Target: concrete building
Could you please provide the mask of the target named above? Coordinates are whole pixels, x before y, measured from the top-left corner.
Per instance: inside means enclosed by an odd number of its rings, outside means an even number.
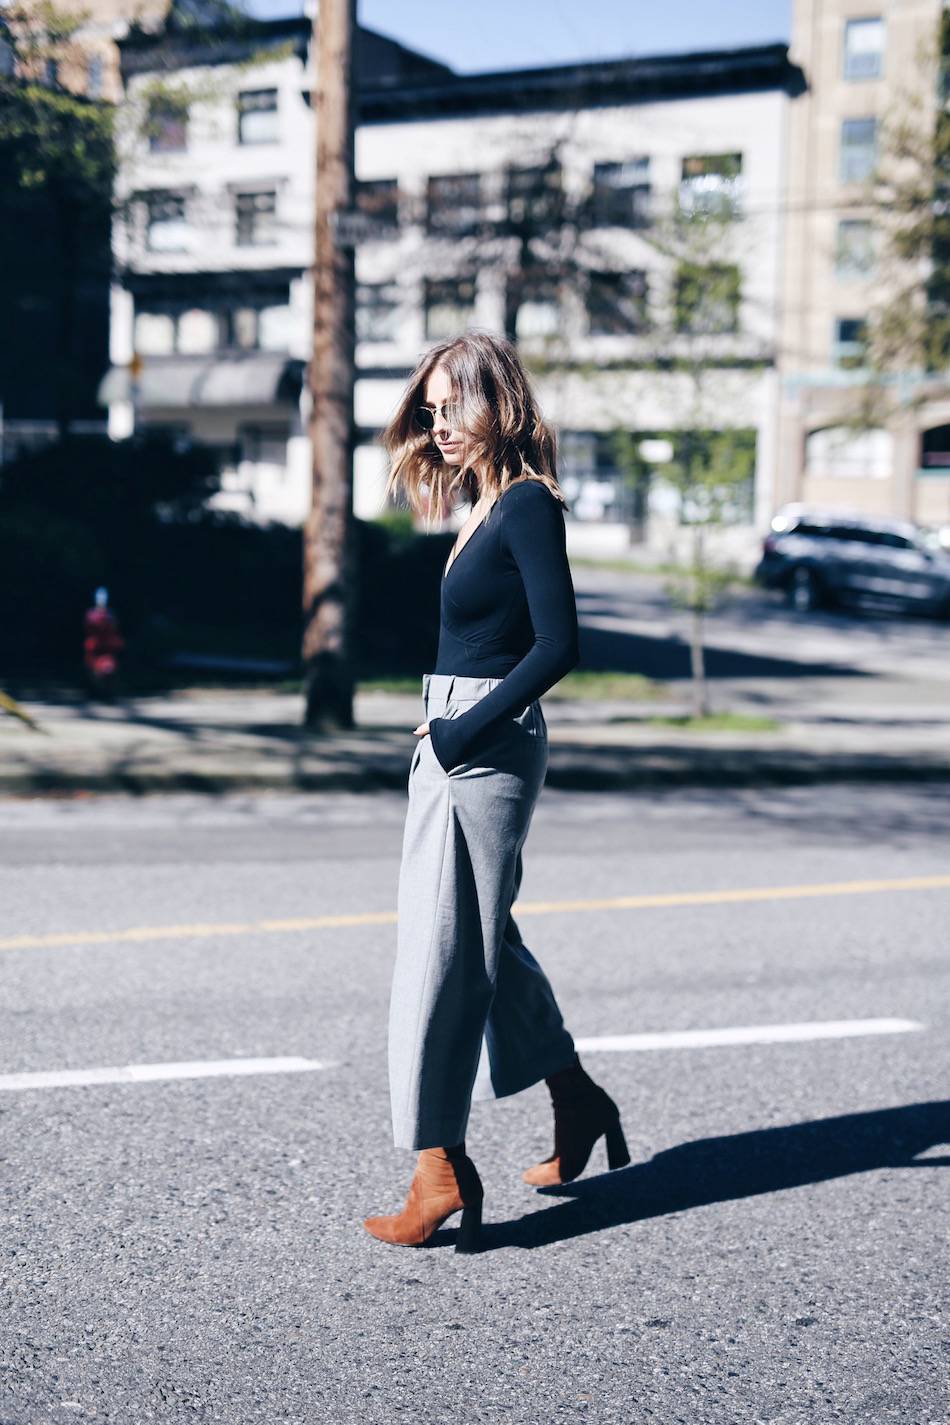
[[[884,126],[903,114],[926,129],[934,124],[941,99],[935,57],[943,0],[796,0],[791,55],[807,76],[807,89],[791,108],[781,353],[782,402],[780,448],[776,505],[792,499],[823,506],[907,517],[934,524],[950,523],[950,387],[944,379],[906,370],[887,382],[875,407],[880,414],[856,432],[847,424],[868,392],[861,354],[870,312],[889,297],[882,227],[888,219],[874,206],[869,180],[880,157]]]
[[[374,236],[358,248],[355,508],[365,518],[381,512],[385,466],[376,440],[419,353],[441,336],[473,326],[514,335],[534,369],[544,410],[557,429],[574,546],[620,551],[639,540],[674,539],[681,511],[658,470],[687,433],[699,439],[720,428],[739,432],[754,452],[754,474],[735,500],[735,539],[746,548],[775,505],[783,190],[789,112],[803,84],[783,45],[464,76],[365,30],[359,40],[358,205],[372,217]],[[260,23],[241,41],[203,45],[176,28],[173,11],[161,33],[120,42],[130,136],[120,185],[128,220],[117,227],[115,247],[120,278],[113,293],[112,366],[101,392],[116,437],[142,423],[219,444],[226,479],[222,502],[260,518],[299,522],[309,501],[309,460],[300,392],[310,338],[314,142],[309,25],[304,19]],[[675,215],[709,216],[703,254],[677,253],[671,236]]]

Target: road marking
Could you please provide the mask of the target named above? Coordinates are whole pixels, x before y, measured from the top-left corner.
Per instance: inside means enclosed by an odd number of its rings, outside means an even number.
[[[764,1043],[793,1042],[922,1031],[926,1026],[910,1019],[878,1019],[765,1025],[581,1038],[574,1040],[578,1052],[631,1052]],[[0,1091],[155,1082],[194,1079],[313,1072],[335,1068],[334,1062],[312,1060],[300,1057],[277,1057],[273,1058],[158,1063],[65,1070],[37,1071],[0,1075]]]
[[[926,1028],[922,1023],[910,1020],[882,1018],[863,1020],[812,1022],[678,1031],[597,1037],[574,1040],[578,1052],[638,1052],[658,1050],[768,1043],[795,1042],[914,1032]]]
[[[616,909],[637,910],[720,905],[940,889],[950,889],[950,874],[915,877],[771,887],[758,887],[571,900],[518,902],[515,907],[519,916],[554,914],[569,911],[594,911]],[[0,937],[0,950],[36,949],[121,943],[307,932],[324,929],[396,924],[395,910],[241,922],[205,923],[136,927],[106,931],[79,931]]]
[[[311,1072],[335,1067],[331,1063],[298,1057],[274,1058],[144,1064],[69,1070],[40,1071],[0,1075],[0,1091],[15,1091],[58,1087],[155,1082],[172,1080]]]

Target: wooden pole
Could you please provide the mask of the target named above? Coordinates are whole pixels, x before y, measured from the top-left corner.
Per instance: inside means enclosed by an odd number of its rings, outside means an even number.
[[[312,501],[304,527],[303,616],[304,723],[311,728],[353,727],[353,680],[350,653],[354,580],[352,498],[354,346],[354,248],[336,241],[335,215],[352,209],[354,181],[354,47],[356,32],[356,0],[321,0],[314,21],[314,51],[317,56],[313,98],[317,137],[313,344],[309,375],[311,406],[309,429],[312,452]]]

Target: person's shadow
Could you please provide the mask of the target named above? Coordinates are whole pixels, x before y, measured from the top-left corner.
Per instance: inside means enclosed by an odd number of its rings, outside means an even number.
[[[505,1247],[534,1248],[614,1227],[714,1203],[792,1188],[880,1168],[950,1166],[950,1152],[920,1160],[919,1155],[936,1146],[950,1143],[950,1102],[940,1101],[861,1113],[685,1143],[625,1169],[586,1178],[556,1188],[538,1189],[539,1195],[569,1197],[573,1200],[505,1222],[484,1224],[482,1235],[483,1251]],[[456,1234],[446,1229],[435,1236],[448,1244]],[[600,1142],[593,1154],[604,1152]]]

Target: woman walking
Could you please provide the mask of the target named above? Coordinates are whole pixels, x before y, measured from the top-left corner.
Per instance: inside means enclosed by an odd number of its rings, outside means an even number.
[[[431,348],[416,369],[384,438],[392,460],[388,491],[403,490],[417,510],[427,490],[430,509],[442,518],[461,495],[472,503],[441,580],[441,629],[435,670],[423,675],[424,711],[408,774],[408,800],[397,901],[397,948],[389,1013],[389,1070],[394,1144],[420,1153],[402,1212],[365,1219],[368,1232],[389,1243],[421,1246],[450,1215],[462,1211],[456,1251],[478,1250],[483,1188],[464,1144],[471,1101],[511,1095],[545,1078],[554,1108],[554,1153],[522,1175],[532,1185],[567,1183],[582,1172],[598,1139],[605,1135],[610,1168],[629,1162],[616,1104],[582,1069],[548,979],[521,937],[511,912],[522,878],[522,849],[547,767],[549,738],[539,698],[579,661],[577,617],[551,433],[545,426],[514,345],[487,334],[469,333]]]

